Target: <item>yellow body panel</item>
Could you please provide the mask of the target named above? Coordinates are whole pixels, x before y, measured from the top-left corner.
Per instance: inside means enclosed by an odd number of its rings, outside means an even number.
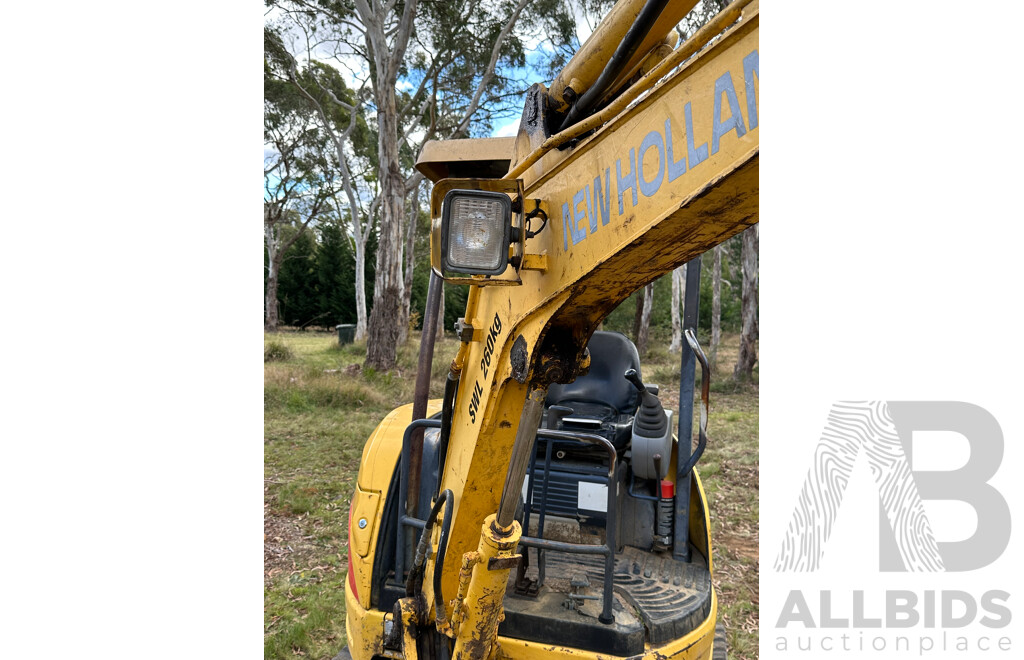
[[[372,551],[376,546],[380,530],[380,512],[401,452],[405,429],[412,420],[412,404],[407,404],[394,410],[385,417],[374,431],[364,446],[357,481],[357,488],[353,498],[350,525],[350,560],[360,600],[363,606],[369,606],[373,556]],[[368,501],[360,493],[375,493],[380,505],[376,507],[377,513],[373,518],[369,518],[368,535],[363,534],[368,530],[358,530],[356,507],[365,507]],[[429,417],[441,410],[441,400],[430,400],[425,414]],[[360,553],[364,537],[370,553]]]
[[[479,172],[502,164],[507,170],[513,153],[515,138],[511,137],[493,138],[459,139],[440,141],[428,141],[424,146],[416,162],[416,168],[432,182],[455,175],[451,174],[452,170],[475,168],[479,170],[472,176],[482,176]]]
[[[370,548],[370,542],[376,529],[379,517],[381,502],[381,493],[377,491],[365,491],[357,485],[353,497],[351,505],[352,525],[350,540],[350,551],[354,551],[359,557],[366,557]]]
[[[709,617],[692,632],[663,646],[655,648],[648,647],[643,655],[631,656],[631,660],[707,660],[711,658],[717,614],[717,598],[713,592]],[[554,660],[607,660],[619,657],[607,654],[603,654],[566,647],[543,644],[499,636],[496,657],[517,660],[532,660],[539,658]]]

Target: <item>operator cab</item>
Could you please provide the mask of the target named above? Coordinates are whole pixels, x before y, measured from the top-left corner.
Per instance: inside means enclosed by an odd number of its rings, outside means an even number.
[[[505,616],[497,631],[502,636],[545,644],[565,644],[578,649],[623,657],[643,655],[647,646],[662,646],[691,632],[711,615],[713,599],[709,566],[710,540],[705,523],[704,496],[694,479],[685,480],[690,496],[687,518],[674,511],[677,458],[672,435],[672,413],[661,408],[656,387],[642,383],[638,350],[624,334],[598,331],[589,340],[590,369],[571,383],[551,386],[524,484],[518,518],[523,530],[518,550],[522,558],[510,575],[503,604]],[[406,592],[413,547],[402,534],[407,466],[404,450],[385,497],[372,574],[370,606],[387,613]],[[417,518],[425,521],[438,488],[445,450],[439,434],[440,420],[436,418],[410,423],[402,443],[408,443],[413,426],[424,427]],[[686,556],[679,554],[675,520],[682,520],[689,531]]]
[[[685,634],[710,614],[711,586],[706,544],[691,545],[690,560],[680,560],[672,553],[675,461],[671,411],[664,410],[657,396],[659,387],[642,382],[639,355],[634,343],[621,333],[597,331],[589,340],[590,369],[571,383],[549,387],[535,449],[523,486],[521,561],[515,575],[511,576],[504,604],[506,617],[499,629],[501,635],[547,643],[565,643],[583,649],[625,656],[642,654],[645,641],[654,645]],[[602,606],[606,595],[613,600],[610,617]]]
[[[609,508],[605,500],[611,451],[601,445],[563,437],[567,435],[600,436],[614,448],[617,466],[614,480],[624,480],[623,492],[642,493],[653,500],[659,489],[655,482],[667,475],[672,452],[671,411],[665,411],[657,398],[658,386],[642,384],[639,354],[633,342],[619,332],[596,331],[587,345],[591,360],[589,371],[567,384],[554,384],[549,387],[534,456],[523,487],[524,529],[543,535],[546,516],[566,516],[587,527],[595,524],[594,534],[603,538]],[[640,531],[618,525],[620,533],[616,546],[626,544],[649,549],[653,547],[654,511],[632,511],[643,519]],[[528,527],[530,512],[538,516],[540,528]],[[546,430],[562,432],[559,438],[544,435]],[[620,504],[634,509],[628,501]]]

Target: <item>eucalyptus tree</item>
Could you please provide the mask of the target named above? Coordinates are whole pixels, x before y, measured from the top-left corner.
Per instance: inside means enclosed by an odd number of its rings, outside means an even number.
[[[709,350],[709,359],[713,368],[717,363],[717,353],[721,340],[721,297],[722,275],[722,246],[718,245],[713,248],[712,283],[712,302],[711,335]]]
[[[759,225],[755,225],[742,232],[742,324],[738,359],[733,375],[736,380],[751,379],[753,367],[757,359],[757,353],[755,343],[758,337],[757,299],[758,293],[758,259]]]
[[[684,305],[681,305],[681,299],[685,297],[686,279],[686,265],[684,264],[673,270],[671,274],[671,301],[670,306],[672,329],[672,336],[669,351],[673,353],[680,352],[682,345],[682,315],[685,311]]]
[[[411,203],[407,207],[408,222],[405,228],[403,254],[404,262],[403,297],[400,309],[399,334],[398,343],[402,344],[407,340],[409,330],[413,279],[415,264],[414,246],[418,227],[421,220],[421,211],[420,196],[423,185],[421,181],[412,191]],[[443,309],[443,294],[440,301]]]
[[[335,63],[350,79],[350,86],[369,90],[362,108],[377,126],[376,194],[370,206],[370,214],[379,216],[379,236],[373,304],[369,317],[366,366],[382,371],[394,367],[400,327],[406,323],[403,266],[406,197],[421,183],[422,176],[411,168],[424,140],[487,134],[491,120],[510,110],[509,96],[519,98],[526,85],[510,74],[525,67],[527,43],[568,38],[570,23],[564,2],[549,0],[269,0],[283,21],[306,41],[314,58]]]
[[[682,41],[690,37],[700,28],[722,11],[729,4],[729,0],[700,0],[693,8],[683,19],[677,27],[679,33]]]
[[[267,254],[264,326],[266,331],[276,331],[280,322],[278,311],[278,281],[284,255],[295,241],[330,208],[329,203],[334,190],[334,168],[324,154],[324,135],[304,104],[285,86],[276,81],[265,65],[264,114],[264,243]]]
[[[641,293],[637,295],[636,307],[636,311],[634,319],[633,332],[634,342],[641,357],[645,356],[647,352],[650,322],[653,305],[654,283],[652,282],[644,286]]]
[[[344,201],[340,203],[337,195],[332,195],[331,200],[339,218],[346,220],[347,231],[353,240],[355,259],[356,340],[365,338],[367,330],[367,304],[365,292],[366,249],[374,224],[370,209],[372,183],[376,168],[376,149],[372,148],[376,140],[364,117],[365,87],[354,90],[347,85],[341,73],[329,64],[315,59],[312,51],[315,44],[310,33],[288,31],[289,25],[271,24],[265,27],[265,57],[268,69],[278,82],[288,85],[316,119],[333,152],[339,186]]]

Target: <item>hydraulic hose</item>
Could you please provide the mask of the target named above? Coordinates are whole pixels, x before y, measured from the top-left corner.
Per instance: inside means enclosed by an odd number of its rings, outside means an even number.
[[[438,547],[438,551],[433,574],[433,586],[435,605],[435,618],[439,623],[445,619],[445,601],[442,594],[442,583],[443,569],[451,523],[454,498],[451,489],[446,489],[439,498],[434,508],[438,509],[438,503],[442,501],[448,502],[442,526]]]
[[[447,376],[442,405],[439,456],[440,461],[439,474],[443,473],[451,431],[451,424],[454,411],[454,402],[457,394],[460,372],[456,371],[455,364],[453,363]]]
[[[418,596],[421,592],[423,575],[433,526],[442,506],[448,503],[443,520],[433,575],[433,583],[435,606],[435,616],[439,622],[444,620],[445,614],[443,597],[441,587],[441,581],[451,522],[454,497],[451,489],[446,489],[440,495],[435,502],[426,520],[416,551],[413,567],[409,574],[406,585],[406,596]]]
[[[605,93],[610,85],[622,71],[623,66],[629,61],[668,3],[668,0],[648,0],[594,84],[573,104],[559,129],[564,130],[588,114]]]

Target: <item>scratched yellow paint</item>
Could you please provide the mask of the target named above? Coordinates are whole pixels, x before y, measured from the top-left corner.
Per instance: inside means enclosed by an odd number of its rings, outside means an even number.
[[[354,660],[371,660],[374,655],[400,659],[400,654],[383,650],[381,639],[385,613],[364,608],[346,586],[347,631],[348,647]],[[715,625],[717,618],[717,597],[713,590],[710,616],[692,632],[661,647],[647,647],[644,654],[631,660],[706,660],[711,657]],[[611,660],[617,657],[561,646],[544,644],[499,636],[494,657],[515,660]]]
[[[359,602],[365,607],[369,607],[373,559],[380,530],[379,510],[383,508],[383,497],[379,498],[379,507],[359,494],[386,494],[401,451],[404,431],[412,419],[412,403],[398,408],[385,417],[371,435],[364,447],[357,480],[357,486],[350,510],[350,544],[349,551],[354,581],[358,590]],[[369,522],[365,539],[352,531],[352,527],[358,528],[358,520],[361,515],[366,515]],[[425,414],[429,417],[441,410],[441,400],[430,400]],[[364,508],[371,504],[378,513],[372,519]],[[369,553],[361,552],[363,542],[370,549]]]

